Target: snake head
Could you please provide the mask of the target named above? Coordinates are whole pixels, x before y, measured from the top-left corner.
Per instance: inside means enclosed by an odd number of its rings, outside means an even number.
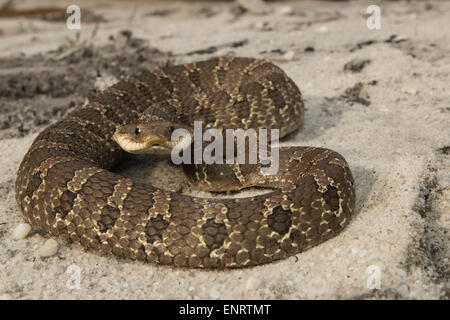
[[[113,136],[113,140],[118,143],[123,150],[130,153],[137,154],[170,155],[173,148],[184,148],[191,144],[190,141],[194,141],[191,138],[193,130],[189,127],[185,125],[168,121],[152,121],[140,123],[123,125],[117,128]],[[182,135],[179,133],[185,133]]]

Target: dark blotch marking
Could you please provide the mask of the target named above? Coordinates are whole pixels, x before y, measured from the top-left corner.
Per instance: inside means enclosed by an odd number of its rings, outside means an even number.
[[[264,90],[264,87],[258,82],[252,81],[254,82],[246,82],[241,84],[239,88],[239,93],[244,96],[248,95],[256,97],[259,97],[262,90]]]
[[[162,241],[162,236],[164,232],[167,228],[169,224],[169,221],[164,220],[163,216],[161,215],[156,216],[158,217],[150,218],[150,223],[147,223],[147,227],[145,228],[145,232],[147,240],[149,243],[153,243],[154,241],[158,240]]]
[[[123,201],[123,206],[124,210],[127,210],[135,212],[135,215],[142,215],[146,216],[148,214],[148,210],[152,207],[154,202],[153,198],[152,189],[140,184],[136,184],[133,189],[129,192],[126,197]]]
[[[213,250],[219,248],[227,237],[227,233],[225,224],[219,223],[214,222],[214,219],[208,219],[202,227],[203,235],[206,245],[208,249]]]
[[[325,201],[330,207],[332,211],[337,211],[339,208],[339,198],[337,190],[334,186],[328,186],[328,190],[323,194],[323,197]]]
[[[268,223],[270,228],[275,231],[282,235],[286,234],[288,232],[292,222],[290,218],[291,213],[290,210],[285,210],[280,206],[278,206],[273,209],[272,213],[268,217]]]
[[[250,114],[250,108],[249,103],[246,97],[244,97],[244,100],[240,101],[235,101],[233,104],[233,108],[237,114],[238,118],[242,119],[248,119]]]
[[[72,208],[75,200],[77,196],[77,194],[72,192],[68,190],[64,191],[60,198],[60,204],[59,206],[55,208],[55,212],[57,212],[61,213],[63,219],[64,218],[65,218]]]
[[[268,91],[268,96],[273,102],[276,107],[284,107],[286,103],[281,93],[277,89],[273,90],[269,88]]]
[[[40,177],[41,172],[40,171],[33,175],[29,181],[28,186],[27,184],[26,195],[27,195],[31,198],[35,190],[37,190],[39,186],[42,182],[42,180]]]
[[[107,205],[102,209],[100,219],[98,222],[98,224],[100,232],[105,232],[109,229],[112,229],[115,223],[119,217],[120,215],[120,211],[118,208],[110,206],[111,205]]]
[[[206,92],[208,99],[211,104],[216,105],[227,104],[232,101],[232,99],[228,92],[225,90],[216,90],[218,91]]]

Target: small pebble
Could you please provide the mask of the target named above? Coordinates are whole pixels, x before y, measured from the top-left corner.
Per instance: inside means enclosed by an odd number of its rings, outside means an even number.
[[[288,51],[284,54],[283,55],[280,59],[282,61],[284,61],[288,62],[293,60],[295,55],[294,51],[290,50],[291,51]]]
[[[48,239],[44,244],[39,250],[39,255],[42,257],[47,257],[55,255],[57,253],[59,246],[57,241],[53,239]]]
[[[258,289],[259,287],[259,282],[255,279],[252,277],[250,277],[246,282],[246,284],[245,285],[248,290],[252,290],[254,291]]]
[[[287,15],[292,15],[294,13],[292,7],[290,6],[284,6],[282,7],[278,10],[278,13],[281,15],[289,16]]]
[[[29,224],[25,223],[20,223],[15,229],[12,234],[12,238],[15,240],[24,239],[28,235],[31,230],[31,226]]]

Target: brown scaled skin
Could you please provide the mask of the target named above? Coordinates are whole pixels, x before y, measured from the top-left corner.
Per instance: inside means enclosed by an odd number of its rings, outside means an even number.
[[[146,115],[163,120],[191,124],[196,120],[201,120],[210,125],[226,128],[280,128],[280,137],[290,133],[302,122],[304,110],[302,95],[294,82],[277,66],[267,61],[249,58],[223,57],[150,71],[119,82],[91,99],[87,105],[72,112],[40,133],[33,143],[20,164],[15,185],[16,200],[27,221],[37,228],[63,240],[80,243],[84,247],[125,258],[179,267],[218,269],[256,266],[287,258],[325,241],[339,234],[351,219],[355,200],[354,184],[349,165],[342,156],[331,150],[312,147],[281,147],[279,173],[259,180],[263,185],[277,189],[268,194],[240,198],[205,198],[167,191],[120,175],[110,170],[125,157],[112,137],[119,126],[140,122],[139,116],[152,106],[157,105]],[[250,175],[244,166],[236,166],[227,174],[240,181]],[[212,176],[206,170],[197,180],[207,183]]]

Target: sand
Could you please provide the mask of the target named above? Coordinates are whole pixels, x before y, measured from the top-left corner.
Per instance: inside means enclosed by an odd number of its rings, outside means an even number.
[[[409,299],[449,299],[449,245],[450,207],[449,203],[450,91],[450,33],[447,28],[450,15],[450,3],[438,1],[416,2],[381,2],[381,30],[369,30],[366,25],[366,2],[327,2],[289,1],[269,4],[261,10],[245,11],[234,3],[206,2],[98,2],[78,1],[82,11],[81,31],[67,30],[63,16],[43,16],[0,20],[0,157],[0,298],[7,299]],[[272,60],[287,72],[304,93],[306,109],[305,122],[284,144],[329,147],[342,154],[349,163],[356,182],[356,212],[350,224],[340,235],[303,253],[276,263],[240,270],[212,271],[178,269],[118,259],[85,250],[79,245],[59,241],[56,254],[46,257],[39,253],[55,250],[47,241],[50,237],[33,229],[25,239],[14,240],[13,232],[24,220],[15,201],[13,186],[18,165],[38,132],[70,110],[79,107],[96,92],[125,77],[169,63],[182,63],[222,55],[250,56]],[[171,189],[184,189],[186,183],[165,163],[158,163],[144,175],[158,185]],[[24,1],[18,8],[36,6],[35,1]],[[132,171],[139,167],[137,160],[131,160]],[[72,3],[59,1],[55,3],[63,8]],[[124,164],[123,173],[132,175]]]

